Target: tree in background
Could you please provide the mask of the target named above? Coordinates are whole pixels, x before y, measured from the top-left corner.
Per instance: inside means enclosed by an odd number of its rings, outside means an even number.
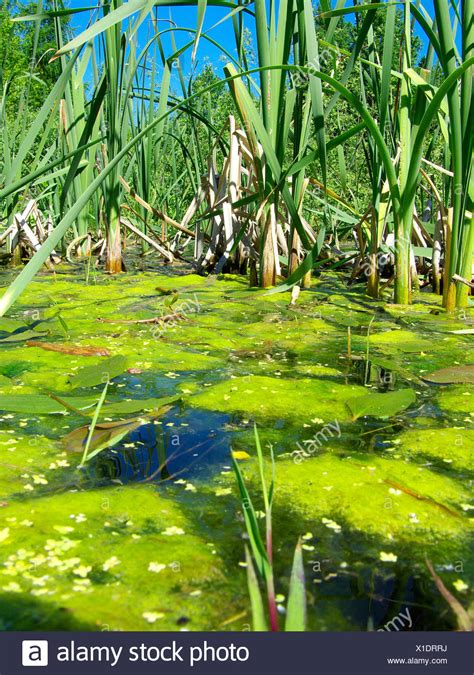
[[[26,22],[15,22],[11,19],[21,15],[32,15],[38,13],[38,2],[19,3],[14,0],[4,0],[0,10],[0,88],[9,87],[9,95],[7,101],[7,116],[19,118],[32,114],[38,110],[60,75],[62,65],[57,61],[49,63],[50,58],[56,50],[58,43],[54,19],[45,18],[39,23],[30,21]],[[41,7],[42,14],[55,8],[63,9],[62,1],[44,0]],[[65,17],[60,21],[64,40],[69,40],[72,35],[69,18]]]

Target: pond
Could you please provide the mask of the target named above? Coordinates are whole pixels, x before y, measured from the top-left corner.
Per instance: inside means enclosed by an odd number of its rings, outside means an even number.
[[[83,274],[65,269],[63,273],[38,275],[0,327],[0,627],[6,630],[250,630],[251,620],[245,569],[245,526],[231,459],[234,453],[257,506],[263,509],[253,431],[256,424],[270,472],[270,446],[275,456],[274,559],[279,611],[284,614],[294,546],[302,538],[310,630],[381,630],[399,614],[407,617],[405,627],[417,630],[454,630],[456,619],[427,569],[427,558],[447,587],[467,609],[470,601],[474,425],[472,372],[466,367],[472,359],[472,309],[450,318],[442,313],[438,296],[420,293],[409,308],[369,300],[357,285],[347,288],[336,274],[323,275],[290,306],[290,295],[248,288],[246,279],[235,276],[201,277],[182,270],[160,274],[144,271],[113,277],[97,274],[85,287]],[[91,416],[109,378],[110,380],[91,447],[101,451],[79,468]],[[447,385],[430,384],[430,374],[449,366],[457,373]],[[164,323],[150,320],[164,314],[172,317]]]

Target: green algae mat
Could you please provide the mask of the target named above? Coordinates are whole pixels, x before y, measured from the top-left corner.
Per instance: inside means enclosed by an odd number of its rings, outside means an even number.
[[[428,560],[446,588],[468,612],[472,604],[472,496],[474,433],[474,388],[472,376],[472,309],[452,318],[442,314],[437,297],[423,292],[409,309],[374,302],[329,274],[318,280],[290,307],[290,296],[249,289],[245,278],[227,275],[206,278],[191,274],[158,275],[146,272],[88,280],[69,272],[37,277],[7,317],[0,319],[0,629],[5,630],[249,630],[252,622],[246,581],[244,521],[231,459],[235,456],[258,507],[259,479],[253,428],[256,423],[266,455],[273,449],[276,475],[273,514],[275,571],[279,612],[284,615],[294,544],[301,538],[308,600],[308,623],[311,630],[376,630],[401,609],[409,607],[415,630],[453,630],[457,620],[428,569]],[[89,428],[99,400],[103,398],[93,434]]]

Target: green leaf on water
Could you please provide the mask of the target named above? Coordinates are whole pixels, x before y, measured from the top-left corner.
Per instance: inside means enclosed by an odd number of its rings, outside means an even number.
[[[166,307],[171,308],[177,301],[179,297],[180,296],[176,293],[168,297],[166,297],[163,302],[163,303]]]
[[[60,314],[59,312],[56,316],[67,339],[69,336],[69,329],[67,324]]]
[[[140,399],[135,400],[114,402],[103,406],[102,411],[103,415],[112,414],[126,414],[151,410],[157,410],[178,401],[180,398],[169,396],[171,397]]]
[[[63,443],[66,449],[71,452],[83,453],[87,443],[89,440],[87,459],[90,459],[101,451],[118,443],[131,432],[144,424],[144,420],[140,418],[134,418],[115,422],[101,423],[95,424],[91,434],[92,424],[82,426],[66,435],[63,439]]]
[[[24,330],[20,331],[16,331],[12,333],[5,333],[2,335],[0,335],[0,343],[12,343],[21,342],[45,336],[48,333],[44,332],[39,332],[32,330]]]
[[[86,366],[81,369],[73,376],[71,376],[69,381],[72,389],[91,387],[104,383],[122,374],[127,368],[127,358],[122,355],[117,355],[107,359],[102,359],[100,363],[90,366]]]
[[[0,365],[0,373],[4,376],[11,379],[18,377],[24,373],[33,370],[36,366],[30,362],[18,360],[14,361],[10,361],[7,363]]]
[[[370,336],[370,342],[371,346],[375,346],[384,350],[388,348],[406,353],[420,353],[422,352],[429,353],[440,348],[439,344],[428,339],[417,335],[408,330],[390,330],[382,333],[375,333]]]
[[[64,405],[46,395],[36,394],[10,394],[6,395],[0,395],[0,411],[7,412],[14,412],[32,414],[47,414],[62,413],[66,412]],[[81,410],[92,407],[97,403],[96,397],[63,397],[63,400],[72,407]]]
[[[0,334],[9,333],[13,332],[18,329],[25,327],[25,323],[22,321],[8,317],[0,317]]]
[[[390,417],[407,408],[416,401],[416,396],[414,391],[410,389],[401,389],[397,391],[382,393],[369,393],[349,399],[346,403],[352,414],[354,420],[364,416],[370,416],[383,418]]]
[[[440,384],[451,384],[474,383],[474,365],[464,365],[460,366],[455,366],[441,369],[422,377],[423,380],[429,383]]]

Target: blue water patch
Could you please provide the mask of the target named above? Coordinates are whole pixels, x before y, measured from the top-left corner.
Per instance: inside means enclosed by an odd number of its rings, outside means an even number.
[[[127,435],[125,439],[113,448],[100,453],[90,466],[88,478],[100,482],[118,481],[124,484],[142,481],[170,481],[180,479],[205,479],[230,463],[231,435],[224,429],[230,418],[225,414],[199,410],[173,408],[156,423],[152,422],[146,423]]]

